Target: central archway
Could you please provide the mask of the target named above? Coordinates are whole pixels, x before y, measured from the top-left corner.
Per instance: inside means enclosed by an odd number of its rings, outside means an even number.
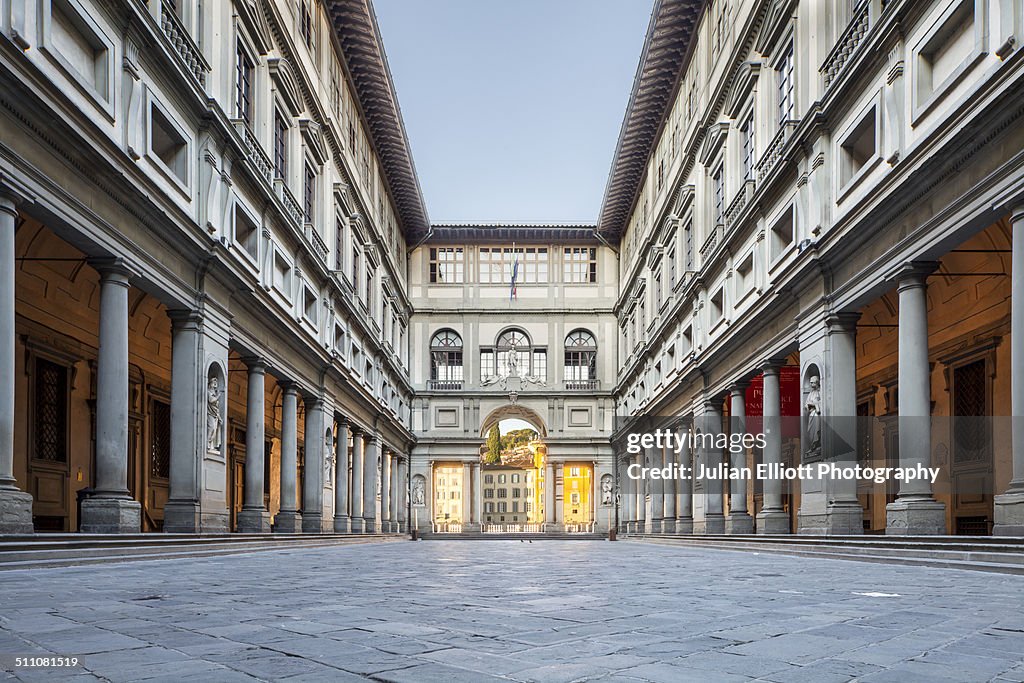
[[[480,424],[480,436],[485,439],[492,426],[509,419],[517,419],[528,423],[536,429],[542,440],[547,438],[546,424],[540,414],[530,408],[517,404],[508,404],[492,410]]]

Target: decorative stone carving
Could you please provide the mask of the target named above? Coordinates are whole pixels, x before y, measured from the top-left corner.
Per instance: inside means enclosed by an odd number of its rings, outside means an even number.
[[[613,482],[611,474],[605,474],[601,479],[601,502],[602,506],[610,506],[613,502]]]
[[[219,376],[211,375],[208,380],[207,397],[207,451],[219,453],[222,447],[222,428],[223,420],[221,406],[221,395]]]
[[[822,400],[820,382],[820,376],[812,375],[808,380],[808,393],[805,401],[807,452],[817,452],[821,446],[821,426]]]
[[[417,474],[413,478],[411,489],[411,496],[412,504],[416,506],[425,506],[425,478],[421,475]]]
[[[336,457],[335,450],[333,446],[333,434],[328,430],[325,435],[324,481],[328,487],[332,487],[334,479],[334,468],[336,461]]]

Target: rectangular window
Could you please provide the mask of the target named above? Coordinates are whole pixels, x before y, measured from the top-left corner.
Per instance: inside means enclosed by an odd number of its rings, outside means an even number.
[[[288,127],[280,111],[275,110],[274,121],[273,150],[274,148],[274,170],[275,178],[286,179],[287,167],[287,143]]]
[[[547,372],[546,349],[535,349],[533,352],[533,362],[532,375],[543,380],[546,380]]]
[[[548,249],[544,247],[480,247],[479,252],[479,281],[484,284],[511,283],[512,274],[517,262],[516,279],[517,284],[543,284],[548,282]]]
[[[794,50],[791,42],[777,65],[777,92],[779,124],[781,126],[794,117],[795,102],[794,83]]]
[[[670,290],[674,290],[677,280],[677,274],[676,253],[674,248],[668,253],[669,271],[669,284]]]
[[[724,223],[724,192],[724,166],[719,166],[712,179],[713,199],[713,223],[716,225]]]
[[[743,180],[749,180],[753,178],[754,130],[753,112],[751,112],[746,119],[741,129],[742,147],[742,160]]]
[[[501,489],[497,489],[497,497],[500,498],[507,498],[507,496],[508,490],[504,488],[499,488]]]
[[[313,49],[313,22],[310,4],[312,0],[301,0],[300,23],[301,34],[306,45],[309,49]]]
[[[155,156],[183,183],[188,181],[188,156],[187,141],[160,108],[153,104],[151,108],[150,148]]]
[[[439,247],[430,249],[429,278],[431,283],[441,283],[458,284],[464,282],[464,260],[462,247]]]
[[[340,271],[343,267],[344,259],[344,224],[340,218],[336,220],[335,249],[335,269]]]
[[[480,358],[481,378],[486,378],[496,376],[495,360],[494,351],[489,349],[481,351]]]
[[[248,125],[252,125],[253,108],[252,103],[253,92],[252,88],[253,74],[254,69],[252,60],[239,39],[236,45],[236,115]]]
[[[151,404],[150,427],[150,470],[153,477],[163,479],[169,478],[170,462],[170,435],[171,429],[170,404],[163,401],[153,400]]]
[[[694,252],[693,229],[692,222],[688,222],[684,228],[684,245],[685,265],[684,270],[690,272],[694,271]]]
[[[66,367],[38,357],[35,361],[33,420],[34,424],[34,458],[56,463],[66,463],[68,458],[67,449],[68,407],[68,371]]]
[[[596,283],[596,248],[590,247],[565,247],[564,252],[564,281],[568,283]]]
[[[306,162],[304,166],[303,181],[303,205],[304,219],[306,223],[313,224],[314,220],[316,205],[315,199],[316,193],[316,174],[314,169],[310,163]]]

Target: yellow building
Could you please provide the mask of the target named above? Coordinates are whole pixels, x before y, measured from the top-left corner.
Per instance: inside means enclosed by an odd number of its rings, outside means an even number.
[[[566,462],[563,467],[563,514],[564,524],[569,525],[589,524],[593,521],[591,501],[593,480],[592,464],[587,463],[576,463]]]
[[[459,463],[437,464],[434,468],[434,484],[433,488],[434,496],[434,521],[439,524],[463,523],[462,515],[463,509],[462,494],[463,465]]]

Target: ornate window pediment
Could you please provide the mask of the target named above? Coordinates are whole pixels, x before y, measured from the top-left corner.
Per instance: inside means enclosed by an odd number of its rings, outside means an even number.
[[[267,60],[270,73],[278,93],[284,102],[291,116],[297,117],[304,111],[305,107],[299,86],[290,63],[282,57],[272,57]]]
[[[761,66],[760,62],[744,62],[740,66],[732,84],[732,88],[726,103],[725,112],[731,118],[737,118],[748,99],[757,82]]]
[[[320,125],[311,119],[304,118],[299,121],[299,127],[307,148],[311,153],[319,164],[325,164],[329,157],[322,130]]]
[[[729,122],[719,122],[709,125],[701,150],[700,157],[700,161],[704,166],[709,166],[724,144],[726,140],[729,128]]]

